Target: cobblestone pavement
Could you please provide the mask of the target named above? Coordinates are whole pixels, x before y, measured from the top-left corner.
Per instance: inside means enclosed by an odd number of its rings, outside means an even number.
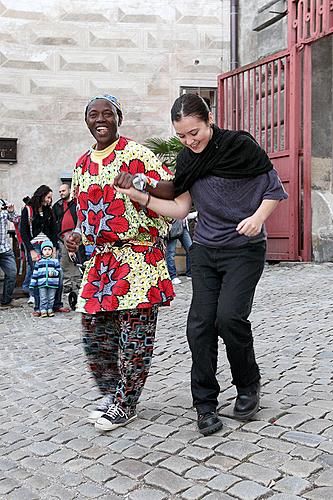
[[[252,422],[242,423],[232,419],[232,407],[235,395],[222,344],[219,367],[220,395],[220,411],[224,425],[221,431],[209,437],[201,437],[196,428],[195,414],[191,406],[189,383],[190,358],[185,335],[185,324],[191,291],[188,279],[177,287],[178,295],[172,306],[160,311],[158,337],[152,369],[138,409],[138,419],[127,426],[107,434],[99,434],[85,418],[98,395],[86,366],[81,346],[79,315],[74,313],[57,315],[48,319],[33,318],[27,304],[0,312],[1,355],[0,364],[0,499],[16,500],[27,499],[121,499],[138,500],[189,499],[224,500],[235,498],[245,500],[268,498],[276,500],[294,500],[298,499],[333,500],[333,323],[332,319],[333,285],[333,264],[282,264],[267,266],[257,291],[252,318],[257,356],[262,372],[262,392],[261,409]]]

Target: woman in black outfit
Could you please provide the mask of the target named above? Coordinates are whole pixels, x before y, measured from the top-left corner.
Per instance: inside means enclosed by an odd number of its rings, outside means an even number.
[[[171,118],[178,137],[185,147],[177,156],[176,173],[173,183],[159,182],[155,188],[143,186],[149,192],[141,192],[129,186],[130,179],[121,174],[115,181],[116,190],[129,195],[131,199],[162,215],[174,218],[185,218],[193,202],[198,213],[198,220],[190,249],[193,295],[187,323],[187,335],[192,356],[191,384],[193,404],[197,411],[199,431],[205,435],[215,432],[223,426],[216,411],[220,389],[216,376],[219,337],[223,339],[232,375],[232,383],[237,387],[237,396],[234,408],[234,416],[239,419],[246,420],[251,418],[259,409],[260,373],[255,358],[251,325],[249,320],[255,289],[264,268],[266,247],[265,221],[281,200],[288,197],[266,153],[248,132],[221,129],[213,124],[213,117],[206,103],[200,96],[193,94],[184,94],[175,101],[171,111]]]
[[[42,242],[48,239],[52,241],[55,249],[58,248],[56,223],[51,209],[52,199],[52,192],[51,188],[45,185],[41,185],[35,192],[27,204],[22,210],[21,215],[20,230],[22,238],[26,250],[28,265],[27,273],[31,276],[35,262],[40,259]],[[63,309],[61,301],[62,287],[62,280],[61,278],[55,301],[54,309],[60,311]],[[35,303],[33,315],[40,316],[39,305],[39,297],[38,288],[34,288],[34,295]]]

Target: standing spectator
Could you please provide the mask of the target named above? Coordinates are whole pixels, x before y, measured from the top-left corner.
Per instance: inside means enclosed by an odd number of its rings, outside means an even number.
[[[132,140],[119,135],[118,130],[123,118],[120,102],[113,96],[105,95],[93,98],[85,108],[85,122],[97,142],[78,161],[73,173],[72,188],[78,204],[79,226],[64,240],[69,251],[76,251],[81,241],[81,231],[84,244],[96,244],[94,253],[86,266],[78,301],[77,311],[82,312],[83,342],[90,367],[103,398],[89,417],[97,429],[108,431],[127,424],[136,417],[136,407],[150,369],[159,306],[168,305],[174,294],[163,253],[163,240],[167,233],[168,225],[165,219],[146,209],[145,205],[133,204],[127,196],[116,194],[112,180],[121,172],[144,172],[150,180],[171,179],[171,174],[150,150]]]
[[[59,189],[60,199],[54,204],[52,209],[56,222],[59,248],[60,262],[63,273],[63,289],[66,294],[72,290],[77,291],[79,290],[81,279],[81,274],[78,268],[73,261],[77,260],[78,262],[82,263],[86,260],[84,246],[80,245],[77,255],[68,252],[63,242],[66,233],[73,231],[77,224],[77,217],[76,200],[70,200],[70,185],[64,182]]]
[[[0,267],[3,271],[5,275],[3,286],[3,292],[1,302],[1,307],[10,306],[12,299],[16,281],[16,274],[17,272],[15,258],[7,233],[8,227],[8,221],[13,222],[18,222],[19,217],[14,208],[13,204],[8,203],[1,199],[0,202]]]
[[[52,258],[53,252],[53,245],[51,241],[47,240],[41,244],[41,258],[36,262],[35,262],[30,284],[30,288],[38,288],[40,300],[40,309],[41,317],[50,317],[54,316],[53,310],[56,292],[59,286],[60,269],[60,265],[57,259]]]
[[[51,209],[52,199],[52,191],[47,185],[41,185],[35,192],[27,204],[22,210],[21,216],[20,229],[22,238],[27,254],[28,265],[32,275],[34,263],[40,258],[41,252],[41,244],[46,240],[51,240],[54,246],[53,253],[54,258],[58,247],[57,240],[57,232],[55,220]],[[54,306],[54,311],[59,312],[70,312],[69,308],[64,307],[61,301],[62,291],[62,274],[60,274],[60,286],[57,291]],[[34,296],[35,302],[33,316],[40,316],[40,309],[38,288],[34,288]]]
[[[166,250],[166,258],[168,269],[173,285],[181,284],[181,280],[177,276],[177,271],[176,267],[175,260],[177,241],[180,241],[186,253],[186,277],[191,279],[191,266],[189,250],[192,244],[192,240],[188,229],[188,225],[187,218],[179,219],[174,222],[170,231]],[[179,233],[176,228],[174,237],[171,229],[179,227],[180,228]]]

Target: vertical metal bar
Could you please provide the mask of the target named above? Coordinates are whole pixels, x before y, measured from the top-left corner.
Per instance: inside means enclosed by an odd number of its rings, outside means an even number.
[[[231,127],[229,128],[234,129],[235,129],[235,107],[234,84],[234,76],[232,76],[230,77],[230,81],[231,103]]]
[[[288,47],[289,49],[297,43],[297,35],[298,27],[293,23],[297,22],[296,12],[297,12],[296,8],[296,4],[295,0],[288,0]]]
[[[264,148],[267,152],[268,150],[268,101],[268,65],[266,62],[265,67],[265,110],[264,129],[264,137],[265,135],[264,142],[265,146]]]
[[[253,117],[252,123],[253,125],[252,134],[257,140],[256,123],[256,114],[257,110],[256,101],[256,68],[253,68],[253,77],[252,96],[252,109]]]
[[[311,172],[312,150],[311,146],[312,140],[311,132],[312,116],[312,73],[311,50],[311,45],[307,44],[304,48],[304,62],[303,69],[304,73],[303,82],[303,117],[304,115],[303,124],[303,245],[302,260],[307,261],[311,261],[311,248],[312,250],[311,233],[312,218],[311,211]]]
[[[271,152],[274,152],[274,138],[275,140],[274,134],[275,130],[274,121],[275,106],[274,106],[275,86],[274,81],[275,79],[274,62],[273,60],[271,63]]]
[[[229,88],[228,83],[229,79],[227,78],[225,78],[225,117],[225,128],[229,128],[229,108],[228,104],[229,100]]]
[[[244,129],[244,108],[245,104],[244,95],[244,72],[242,72],[241,75],[241,128]]]
[[[298,197],[299,189],[298,169],[299,159],[300,106],[300,55],[297,50],[295,45],[290,52],[290,104],[288,107],[288,111],[290,118],[289,141],[290,151],[289,192],[289,225],[290,229],[289,244],[289,260],[296,260],[300,257],[298,233],[299,231],[299,201]]]
[[[246,130],[250,132],[251,126],[251,119],[250,121],[251,113],[251,99],[250,92],[251,70],[249,70],[246,72],[247,78],[247,126]]]
[[[258,70],[259,68],[259,83],[258,81],[259,89],[258,94],[259,104],[258,119],[259,139],[259,143],[262,147],[262,65],[259,65]]]
[[[280,58],[277,62],[278,67],[277,68],[277,151],[280,151],[281,147],[281,89],[282,67],[282,61]]]
[[[236,84],[235,82],[236,88],[235,94],[236,108],[236,114],[235,118],[236,120],[236,124],[235,129],[238,130],[239,128],[239,75],[238,73],[234,76],[236,76]]]
[[[218,91],[217,100],[218,98],[217,107],[218,111],[217,116],[218,127],[223,128],[224,128],[224,81],[222,77],[218,77]]]
[[[290,146],[290,131],[289,120],[290,114],[289,116],[290,102],[290,56],[287,56],[285,61],[284,82],[284,139],[285,149],[289,150]]]

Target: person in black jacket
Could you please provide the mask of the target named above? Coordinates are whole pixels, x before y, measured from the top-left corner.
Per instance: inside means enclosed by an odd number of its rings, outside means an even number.
[[[20,230],[23,242],[26,250],[28,266],[28,273],[32,274],[34,263],[40,258],[41,252],[41,245],[43,241],[50,240],[54,246],[54,258],[58,249],[57,238],[57,229],[55,219],[51,208],[52,200],[52,192],[51,188],[45,185],[41,185],[36,190],[26,205],[22,210],[21,215]],[[63,307],[61,300],[62,292],[62,278],[61,276],[60,285],[55,299],[54,310],[60,312],[69,312],[71,309]],[[33,316],[40,316],[39,305],[39,297],[38,288],[34,292],[35,305]]]
[[[60,253],[60,262],[64,274],[63,285],[65,293],[72,291],[78,291],[81,280],[81,274],[77,266],[74,265],[74,262],[78,262],[82,264],[86,259],[85,255],[84,246],[80,245],[77,253],[68,252],[63,243],[65,234],[72,231],[76,227],[77,221],[76,200],[70,200],[70,185],[64,182],[59,189],[60,199],[53,205],[52,210],[55,218],[57,229],[57,234]]]

